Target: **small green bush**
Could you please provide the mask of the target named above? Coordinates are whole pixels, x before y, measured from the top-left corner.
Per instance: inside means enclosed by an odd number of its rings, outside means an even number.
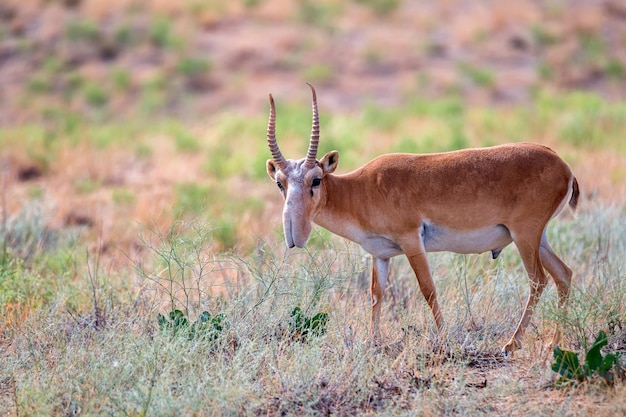
[[[132,204],[135,202],[136,198],[135,194],[130,190],[126,188],[121,187],[113,189],[112,194],[113,201],[118,205],[123,206],[127,206]]]
[[[131,27],[126,24],[123,24],[115,29],[113,37],[116,43],[120,46],[126,46],[131,45],[134,41],[133,31],[132,31]]]
[[[555,44],[559,40],[558,37],[543,26],[539,25],[535,25],[531,30],[532,36],[535,42],[541,47],[547,47]]]
[[[475,84],[482,87],[492,87],[495,82],[495,77],[494,73],[490,70],[466,63],[461,63],[459,66],[459,70],[461,74],[465,76],[469,79]]]
[[[612,79],[616,81],[621,80],[625,73],[625,69],[624,65],[620,60],[616,59],[610,59],[605,66],[605,70],[608,76]]]
[[[341,2],[312,1],[313,0],[299,0],[299,18],[303,23],[311,25],[331,31],[333,28],[342,8]]]
[[[175,186],[175,193],[176,197],[175,210],[178,216],[187,213],[194,216],[203,212],[207,207],[209,191],[210,191],[208,186],[190,182],[186,183],[182,183]]]
[[[83,194],[89,194],[94,192],[101,188],[102,184],[100,180],[88,177],[87,177],[77,179],[74,183],[74,188],[78,193]]]
[[[326,326],[328,319],[328,314],[323,312],[318,313],[311,317],[306,316],[302,311],[300,307],[298,306],[291,312],[289,325],[290,335],[293,340],[306,341],[309,336],[316,337],[323,335],[326,331]]]
[[[305,79],[313,83],[318,84],[323,84],[327,83],[332,79],[333,73],[333,69],[329,65],[325,64],[314,64],[306,69],[303,75]]]
[[[200,145],[198,140],[193,133],[181,127],[173,127],[171,134],[175,142],[176,148],[178,151],[188,153],[194,153],[200,150]]]
[[[185,337],[189,340],[197,340],[214,341],[218,339],[225,327],[225,316],[222,312],[213,317],[207,311],[203,311],[196,322],[191,323],[181,310],[175,309],[168,314],[169,319],[161,314],[157,315],[157,320],[160,330],[165,333],[172,335]]]
[[[32,74],[26,83],[28,90],[33,93],[46,93],[50,91],[52,82],[49,76],[42,74]]]
[[[122,92],[128,91],[131,85],[132,79],[130,72],[124,68],[115,68],[111,73],[111,78],[115,89]]]
[[[183,58],[178,64],[177,68],[180,73],[186,76],[190,77],[199,75],[210,71],[212,66],[210,60],[203,58]]]
[[[85,101],[90,105],[97,107],[103,107],[109,101],[109,97],[102,85],[93,82],[85,85],[83,91]]]
[[[573,351],[562,350],[556,345],[554,349],[554,362],[551,368],[553,371],[561,375],[557,383],[584,382],[599,377],[609,384],[614,383],[615,377],[621,375],[623,376],[626,370],[619,364],[619,353],[608,353],[603,356],[600,349],[608,344],[608,340],[604,331],[600,331],[598,336],[593,344],[586,353],[584,363],[581,364],[577,354]]]
[[[372,9],[377,15],[382,16],[386,16],[390,14],[397,9],[401,2],[400,0],[357,0],[357,2],[362,4]]]
[[[66,36],[73,41],[92,41],[96,40],[99,34],[99,30],[96,24],[93,22],[85,20],[70,20],[67,25],[65,29]]]
[[[152,43],[156,46],[160,48],[173,48],[178,46],[178,42],[173,33],[172,27],[170,21],[165,18],[159,18],[153,21],[149,29],[149,38]]]

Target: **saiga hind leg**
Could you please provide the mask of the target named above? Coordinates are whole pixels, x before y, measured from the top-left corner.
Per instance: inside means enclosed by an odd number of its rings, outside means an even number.
[[[521,348],[521,339],[529,323],[535,307],[547,283],[547,278],[544,271],[539,250],[541,239],[541,235],[535,236],[520,235],[512,233],[514,241],[519,251],[530,281],[530,287],[528,299],[523,313],[516,329],[510,340],[502,349],[504,354],[508,355]]]
[[[572,271],[555,253],[548,242],[545,231],[542,236],[539,252],[542,264],[548,272],[554,281],[557,289],[559,300],[559,309],[562,314],[565,310],[571,285]],[[552,342],[552,347],[558,344],[561,336],[561,332],[557,323],[555,327],[554,336]]]

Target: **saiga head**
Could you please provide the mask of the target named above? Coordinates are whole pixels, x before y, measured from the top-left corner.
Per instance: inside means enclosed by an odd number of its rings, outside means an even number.
[[[288,160],[284,158],[277,144],[275,130],[276,112],[272,94],[269,95],[270,105],[270,112],[267,133],[268,144],[273,158],[266,161],[266,167],[268,174],[276,183],[285,200],[283,211],[283,224],[286,243],[288,247],[304,247],[310,235],[312,228],[312,220],[322,207],[326,199],[326,188],[324,182],[325,177],[336,169],[338,162],[338,151],[330,151],[320,160],[316,159],[319,137],[319,120],[315,90],[312,85],[307,83],[310,87],[312,92],[312,105],[313,115],[311,136],[307,156],[299,160]]]

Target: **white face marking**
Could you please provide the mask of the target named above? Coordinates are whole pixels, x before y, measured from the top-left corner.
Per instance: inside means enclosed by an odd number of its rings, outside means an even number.
[[[304,159],[297,161],[288,160],[289,166],[284,171],[285,177],[283,185],[286,189],[285,202],[283,210],[283,223],[286,242],[288,247],[304,247],[310,235],[312,229],[311,220],[311,215],[314,211],[313,205],[317,204],[318,199],[311,195],[312,185],[312,178],[321,178],[322,174],[321,169],[317,166],[310,168],[304,166]]]
[[[302,201],[301,196],[301,186],[295,181],[290,181],[289,184],[283,210],[283,219],[285,238],[289,247],[297,246],[302,248],[308,239],[308,235],[303,236],[302,226],[305,221]]]

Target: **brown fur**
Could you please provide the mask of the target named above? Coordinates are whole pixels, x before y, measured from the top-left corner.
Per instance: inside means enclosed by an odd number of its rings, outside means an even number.
[[[321,217],[330,216],[340,218],[346,215],[356,219],[364,228],[376,232],[392,234],[413,233],[423,219],[445,224],[457,229],[474,228],[494,223],[509,224],[525,220],[531,212],[534,217],[542,213],[542,222],[547,222],[568,192],[569,182],[572,176],[570,169],[554,152],[542,146],[533,144],[511,144],[490,148],[465,150],[447,153],[422,155],[402,154],[389,154],[378,157],[364,166],[346,175],[329,175],[323,179],[328,197]]]
[[[516,143],[492,147],[433,154],[389,154],[378,157],[356,170],[344,175],[333,175],[338,163],[338,151],[329,152],[312,166],[301,160],[267,160],[267,172],[278,183],[286,201],[282,215],[287,246],[304,246],[311,231],[311,222],[315,222],[330,231],[360,244],[373,258],[372,286],[372,333],[376,338],[381,307],[388,275],[390,258],[402,254],[406,255],[417,279],[420,289],[431,309],[438,329],[444,325],[426,255],[426,250],[451,250],[463,253],[475,253],[489,250],[495,256],[512,241],[517,246],[531,282],[529,297],[516,331],[503,349],[506,354],[521,348],[520,340],[547,281],[546,271],[551,275],[557,287],[560,305],[564,306],[568,297],[572,274],[571,269],[560,260],[548,243],[545,233],[548,221],[563,207],[570,192],[569,205],[573,210],[577,206],[579,194],[578,182],[567,164],[550,148],[534,143]],[[278,149],[272,130],[268,129],[271,149]],[[558,327],[554,335],[554,344],[559,340]],[[272,105],[270,126],[274,116]]]

